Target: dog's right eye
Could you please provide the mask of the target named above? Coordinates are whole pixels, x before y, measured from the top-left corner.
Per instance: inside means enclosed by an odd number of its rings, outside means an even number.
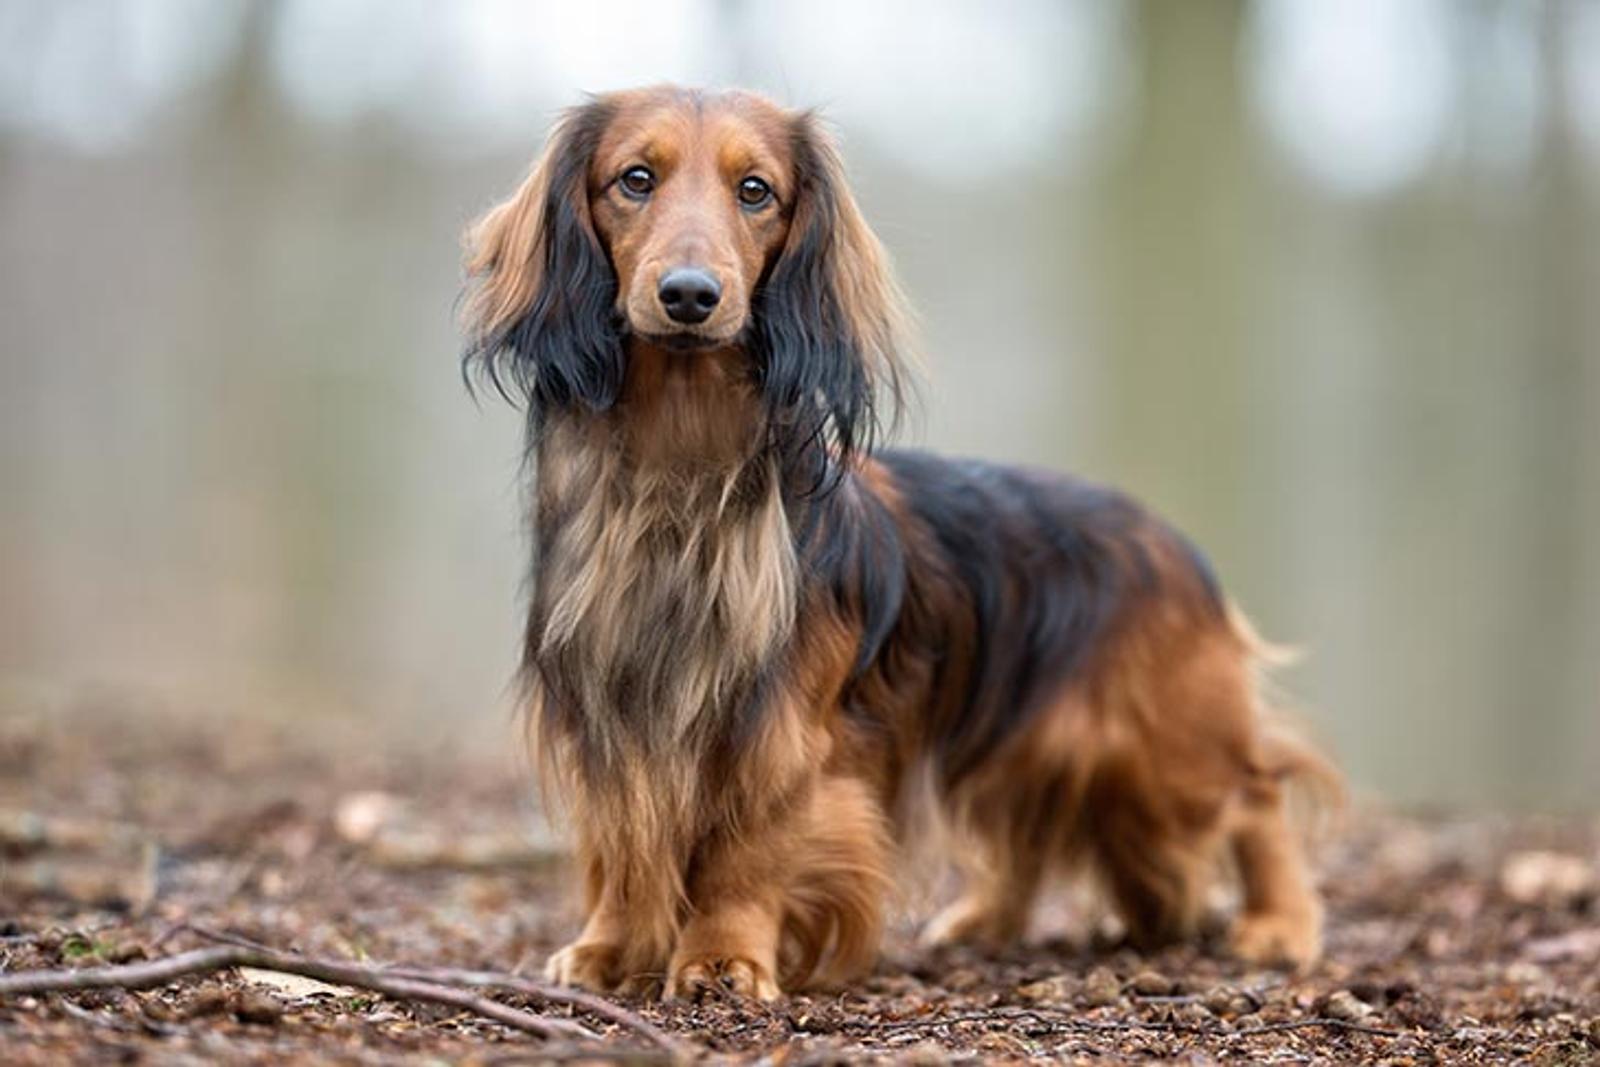
[[[649,196],[655,186],[655,177],[648,167],[640,166],[634,166],[623,172],[619,179],[619,183],[625,194],[635,199],[643,199]]]

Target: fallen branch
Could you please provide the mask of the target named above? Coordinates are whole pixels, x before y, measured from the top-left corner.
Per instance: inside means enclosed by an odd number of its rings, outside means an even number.
[[[627,1029],[676,1056],[687,1056],[690,1051],[685,1044],[633,1012],[599,997],[575,989],[557,986],[518,976],[477,970],[435,967],[395,966],[384,966],[381,971],[384,975],[435,983],[514,992],[550,1003],[578,1009]],[[191,923],[181,923],[162,935],[162,940],[183,929],[204,939],[254,950],[274,952],[270,947],[242,936]]]
[[[386,972],[427,981],[520,993],[549,1003],[563,1005],[584,1011],[625,1028],[672,1053],[686,1055],[690,1051],[683,1043],[638,1015],[604,999],[576,990],[500,973],[446,968],[430,968],[395,967]]]
[[[394,999],[437,1003],[462,1010],[544,1039],[560,1038],[595,1042],[600,1036],[574,1023],[533,1014],[458,989],[428,981],[394,975],[372,967],[302,957],[282,952],[230,944],[192,951],[160,959],[125,965],[69,970],[40,970],[0,975],[0,996],[103,989],[142,990],[166,985],[179,978],[242,966],[297,975],[369,990]]]

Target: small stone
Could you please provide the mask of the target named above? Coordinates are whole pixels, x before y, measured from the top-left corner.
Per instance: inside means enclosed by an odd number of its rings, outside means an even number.
[[[1212,1014],[1222,1018],[1252,1014],[1260,1009],[1260,1002],[1253,996],[1243,991],[1226,986],[1219,986],[1207,992],[1204,999],[1204,1005]]]
[[[236,1018],[243,1022],[269,1025],[277,1022],[283,1015],[284,1008],[275,998],[256,991],[241,991],[233,1002],[232,1009]]]
[[[1501,871],[1501,888],[1507,897],[1519,904],[1552,907],[1572,906],[1596,893],[1597,877],[1594,868],[1583,858],[1553,851],[1528,851],[1515,854],[1508,858]]]
[[[1600,1016],[1596,1016],[1589,1019],[1587,1026],[1587,1038],[1590,1043],[1600,1049]]]
[[[1019,998],[1025,1001],[1036,1003],[1051,1003],[1064,1001],[1071,992],[1071,981],[1064,976],[1056,976],[1021,985],[1016,991]]]
[[[1384,988],[1380,983],[1370,979],[1361,979],[1351,983],[1347,988],[1359,999],[1370,1005],[1376,1005],[1384,1002],[1389,999],[1386,995]]]
[[[402,806],[399,797],[380,791],[362,791],[347,794],[340,799],[335,809],[334,824],[340,837],[354,844],[366,844],[372,842],[386,826],[394,822]]]
[[[836,1020],[825,1014],[815,1014],[809,1012],[800,1016],[794,1023],[797,1032],[819,1034],[831,1034],[837,1032],[839,1028]]]
[[[973,989],[982,982],[982,977],[977,971],[970,968],[961,968],[951,972],[945,979],[943,985],[948,989],[955,992],[963,992]]]
[[[158,997],[153,996],[144,998],[140,1002],[140,1007],[146,1018],[159,1023],[169,1023],[178,1021],[182,1017],[172,1006]]]
[[[117,964],[123,964],[149,958],[145,946],[137,942],[123,942],[113,947],[106,955],[107,961]]]
[[[1160,973],[1152,970],[1146,970],[1138,973],[1129,983],[1129,987],[1136,995],[1150,997],[1167,996],[1172,994],[1174,987],[1172,980]]]
[[[1342,1021],[1353,1022],[1364,1018],[1372,1014],[1373,1009],[1348,990],[1339,990],[1329,996],[1323,1010],[1327,1017]]]
[[[1511,983],[1521,986],[1540,986],[1545,983],[1547,976],[1545,969],[1535,964],[1522,961],[1518,961],[1507,966],[1503,973],[1506,980]]]
[[[1104,967],[1096,967],[1085,979],[1082,995],[1083,1003],[1090,1008],[1114,1005],[1119,1002],[1122,996],[1122,985],[1114,973]]]
[[[221,1013],[227,1007],[228,999],[226,995],[219,987],[208,986],[200,989],[183,1006],[182,1014],[186,1018],[193,1018]]]
[[[1438,1030],[1446,1026],[1443,1010],[1438,1000],[1435,996],[1419,990],[1411,992],[1394,1002],[1391,1010],[1396,1017],[1407,1026],[1432,1031]]]

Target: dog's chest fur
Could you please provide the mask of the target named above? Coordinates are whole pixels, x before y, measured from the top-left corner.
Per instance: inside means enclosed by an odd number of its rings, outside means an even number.
[[[770,462],[759,457],[733,465],[646,462],[617,446],[593,426],[573,420],[547,426],[539,448],[534,609],[530,616],[527,650],[548,707],[588,758],[604,761],[677,753],[715,741],[730,721],[749,706],[761,676],[792,633],[796,610],[796,561],[777,476]]]

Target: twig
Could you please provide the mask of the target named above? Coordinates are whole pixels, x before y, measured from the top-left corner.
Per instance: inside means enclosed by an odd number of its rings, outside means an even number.
[[[599,997],[574,989],[556,986],[515,975],[466,969],[394,965],[381,968],[385,975],[446,985],[455,985],[515,992],[553,1004],[563,1005],[584,1011],[629,1030],[674,1055],[685,1056],[689,1054],[688,1046],[633,1012]],[[242,936],[191,923],[184,923],[173,930],[186,930],[205,939],[245,948],[273,952],[269,946]]]
[[[1392,1038],[1423,1035],[1409,1035],[1403,1031],[1371,1026],[1329,1017],[1314,1017],[1314,1018],[1262,1024],[1232,1031],[1232,1036],[1247,1036],[1264,1033],[1290,1031],[1309,1028],[1325,1028]]]
[[[629,1030],[670,1052],[685,1055],[689,1050],[682,1042],[637,1014],[607,1000],[576,990],[552,985],[525,978],[492,972],[447,968],[421,967],[393,967],[385,972],[407,977],[450,984],[515,992],[550,1003],[564,1005],[584,1011]]]
[[[422,980],[389,975],[376,968],[302,957],[286,953],[236,945],[222,945],[140,963],[75,970],[39,970],[0,975],[0,996],[108,988],[135,990],[158,987],[183,977],[243,966],[297,975],[365,989],[396,999],[430,1002],[453,1007],[545,1039],[597,1040],[598,1035],[575,1023],[540,1016],[456,989]]]
[[[184,921],[163,932],[160,939],[164,940],[178,933],[187,931],[207,940],[245,948],[272,952],[285,951],[241,935]]]
[[[1327,1017],[1318,1017],[1259,1025],[1229,1030],[1186,1023],[1142,1020],[1109,1020],[1087,1019],[1059,1014],[1047,1008],[994,1008],[907,1021],[879,1028],[871,1037],[923,1031],[966,1022],[993,1022],[1007,1020],[1030,1020],[1056,1031],[1086,1033],[1142,1031],[1164,1033],[1186,1033],[1221,1038],[1232,1038],[1313,1028],[1326,1028],[1390,1038],[1409,1036],[1404,1032],[1365,1025]]]

